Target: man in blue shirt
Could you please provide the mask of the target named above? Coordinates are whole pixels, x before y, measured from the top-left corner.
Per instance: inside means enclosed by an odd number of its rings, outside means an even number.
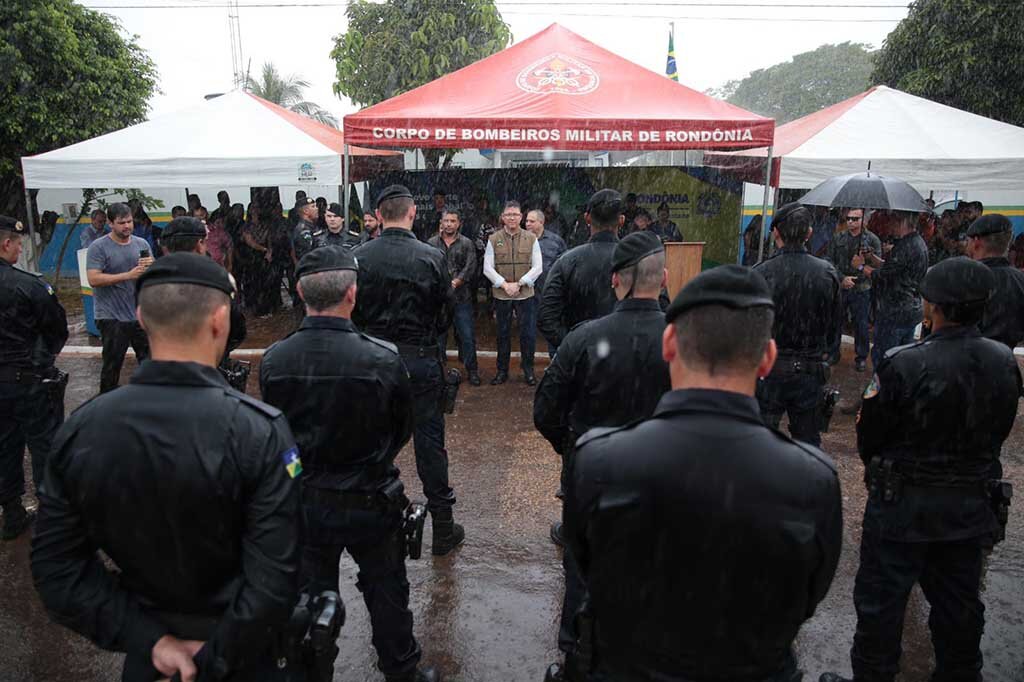
[[[526,228],[535,235],[541,250],[543,270],[535,284],[536,294],[533,299],[535,304],[538,308],[546,276],[556,261],[567,249],[565,242],[557,233],[545,228],[546,217],[544,211],[535,209],[528,212],[526,219]],[[548,341],[548,349],[549,355],[554,355],[554,349]]]

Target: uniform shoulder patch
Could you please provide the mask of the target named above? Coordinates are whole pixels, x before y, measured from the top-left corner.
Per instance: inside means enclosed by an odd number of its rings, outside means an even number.
[[[303,470],[298,448],[297,446],[294,446],[281,453],[280,457],[290,478],[294,479],[301,474]]]
[[[865,400],[874,398],[878,395],[880,388],[880,381],[877,373],[875,373],[865,389],[862,396]]]
[[[239,391],[227,387],[225,394],[237,399],[244,404],[270,418],[275,419],[283,414],[279,409]]]

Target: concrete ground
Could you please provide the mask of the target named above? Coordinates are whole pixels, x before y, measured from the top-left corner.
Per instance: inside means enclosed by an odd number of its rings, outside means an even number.
[[[540,681],[548,664],[557,660],[556,634],[562,589],[560,551],[548,540],[548,524],[560,515],[555,493],[560,461],[532,426],[532,390],[524,384],[513,359],[512,381],[496,388],[486,384],[494,372],[493,360],[482,359],[483,387],[463,386],[455,414],[448,418],[447,444],[451,460],[451,479],[458,497],[456,519],[467,527],[466,545],[446,557],[434,558],[426,551],[422,559],[408,562],[416,634],[424,649],[424,663],[439,667],[450,681]],[[33,589],[29,568],[29,538],[0,544],[0,682],[40,682],[54,680],[111,681],[120,679],[120,656],[99,650],[84,639],[50,622]],[[852,596],[865,494],[861,464],[855,452],[854,417],[837,412],[830,433],[824,435],[824,448],[837,461],[843,485],[845,524],[843,556],[829,595],[800,633],[796,650],[807,681],[812,682],[826,669],[850,674],[849,653],[855,623]],[[1021,682],[1024,674],[1024,516],[1019,501],[1012,511],[1007,540],[992,555],[985,584],[986,630],[982,646],[986,661],[984,678],[993,682]],[[348,557],[343,558],[341,591],[349,616],[342,633],[335,677],[337,681],[379,680],[365,608],[355,587],[355,566]],[[926,682],[932,663],[925,600],[915,588],[907,614],[901,679],[905,682]],[[99,359],[66,354],[58,364],[72,374],[67,403],[69,411],[93,395],[98,384]],[[1024,420],[1020,419],[1003,452],[1007,477],[1022,486],[1024,467]],[[867,377],[852,371],[851,348],[845,345],[846,356],[833,375],[845,399],[858,395]],[[398,460],[408,490],[422,498],[410,447]],[[133,366],[129,360],[122,379],[126,381]],[[256,394],[254,371],[249,391]]]

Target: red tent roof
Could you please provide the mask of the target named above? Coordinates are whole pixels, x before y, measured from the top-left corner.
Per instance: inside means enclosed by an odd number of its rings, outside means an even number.
[[[362,146],[585,150],[616,150],[745,149],[772,144],[775,122],[693,90],[620,57],[555,23],[524,41],[437,80],[344,118],[345,142]]]

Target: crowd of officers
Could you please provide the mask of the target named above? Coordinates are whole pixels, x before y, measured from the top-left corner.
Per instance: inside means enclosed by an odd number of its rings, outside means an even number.
[[[377,196],[380,236],[354,249],[328,245],[302,254],[294,276],[307,314],[296,331],[267,350],[258,376],[263,402],[230,387],[218,370],[231,341],[234,285],[226,270],[204,255],[195,218],[178,218],[167,229],[198,238],[147,267],[136,279],[138,318],[151,350],[127,386],[101,394],[63,420],[63,377],[53,364],[68,336],[63,310],[42,278],[15,268],[25,230],[17,221],[0,217],[0,402],[4,538],[17,537],[32,521],[22,506],[21,458],[28,444],[40,503],[30,562],[37,589],[52,618],[105,648],[126,653],[123,680],[330,680],[345,609],[337,595],[340,555],[347,550],[359,566],[358,585],[369,611],[379,668],[389,682],[430,682],[440,673],[420,666],[421,649],[413,635],[405,561],[419,556],[425,515],[432,517],[431,553],[447,555],[463,542],[466,531],[455,521],[445,442],[446,361],[438,339],[452,323],[453,279],[445,253],[415,237],[416,207],[409,189],[395,184]],[[548,275],[559,287],[548,312],[559,346],[535,393],[534,424],[562,458],[563,521],[551,534],[564,546],[565,592],[558,642],[566,660],[548,669],[549,680],[800,680],[792,641],[830,588],[843,542],[842,499],[836,467],[818,446],[843,286],[836,268],[806,251],[812,216],[798,203],[777,210],[771,229],[778,253],[755,268],[725,264],[698,275],[664,306],[665,256],[661,238],[647,230],[617,238],[627,215],[619,192],[601,189],[585,207],[592,239],[562,256]],[[998,460],[1014,421],[1022,380],[1011,347],[1021,341],[1020,273],[1002,264],[1012,229],[1003,216],[982,216],[968,231],[977,260],[955,257],[921,270],[914,214],[896,213],[896,245],[872,266],[902,313],[878,352],[856,425],[868,490],[854,597],[858,620],[851,657],[855,681],[893,680],[898,670],[903,612],[915,582],[930,601],[937,680],[981,680],[983,611],[979,595],[983,553],[1001,539],[1010,493]],[[410,502],[393,460],[411,437],[427,507]],[[930,333],[917,342],[901,326],[924,319]],[[790,435],[777,429],[785,412]],[[117,566],[112,574],[98,550]]]

